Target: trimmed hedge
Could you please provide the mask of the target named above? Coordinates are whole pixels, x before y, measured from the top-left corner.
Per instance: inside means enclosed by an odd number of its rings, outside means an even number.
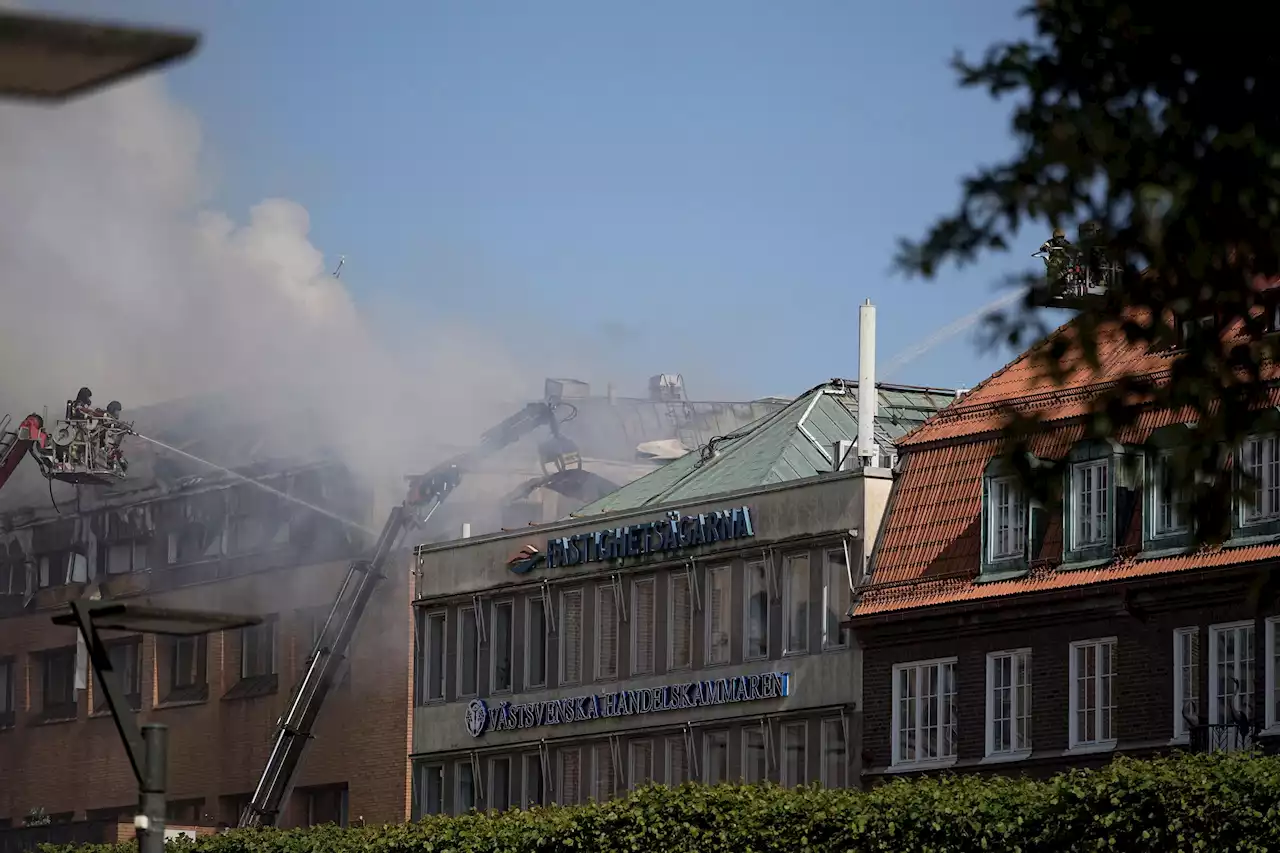
[[[1045,782],[969,775],[900,780],[865,792],[767,786],[652,786],[615,801],[584,806],[430,818],[415,823],[344,830],[331,826],[300,830],[243,830],[170,844],[170,853],[413,853],[492,851],[578,851],[589,853],[688,851],[738,853],[846,851],[1038,853],[1093,850],[1164,853],[1175,851],[1280,851],[1280,758],[1246,754],[1183,755],[1147,761],[1120,758],[1100,770],[1068,772]],[[92,853],[127,853],[134,844],[97,846]]]

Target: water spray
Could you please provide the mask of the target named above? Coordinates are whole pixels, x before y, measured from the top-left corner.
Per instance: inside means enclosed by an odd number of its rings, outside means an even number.
[[[892,374],[911,362],[928,352],[946,340],[966,330],[975,325],[991,312],[1020,299],[1025,295],[1027,288],[1023,287],[1002,296],[973,312],[962,317],[939,329],[923,341],[891,358],[882,372],[882,377],[886,379]]]

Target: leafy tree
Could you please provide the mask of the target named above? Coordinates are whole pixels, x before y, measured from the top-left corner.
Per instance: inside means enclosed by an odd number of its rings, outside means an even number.
[[[976,65],[959,57],[953,62],[963,87],[983,87],[994,97],[1017,97],[1011,125],[1019,149],[1011,159],[967,177],[957,211],[937,221],[920,242],[904,241],[897,264],[906,272],[932,279],[947,261],[965,265],[985,253],[1008,251],[1025,225],[1062,227],[1094,222],[1098,231],[1076,242],[1083,255],[1111,268],[1106,293],[1081,299],[1075,330],[1036,351],[1039,364],[1060,382],[1069,364],[1097,365],[1099,339],[1118,327],[1135,347],[1182,349],[1163,376],[1129,378],[1095,397],[1088,431],[1095,437],[1111,437],[1151,405],[1195,412],[1188,456],[1176,463],[1173,483],[1191,495],[1193,515],[1202,538],[1215,541],[1227,528],[1233,478],[1223,474],[1226,457],[1255,422],[1259,408],[1275,405],[1272,361],[1278,347],[1264,316],[1271,296],[1261,284],[1280,274],[1280,50],[1254,5],[1235,2],[1195,8],[1143,0],[1039,0],[1020,13],[1034,21],[1036,36],[1026,41],[993,45]],[[1045,332],[1041,309],[1059,283],[1054,276],[1029,272],[1020,282],[1029,288],[1020,308],[990,317],[988,344],[1005,342],[1019,349]],[[1010,414],[1009,439],[1017,447],[1034,426],[1034,416]],[[1032,478],[1041,494],[1058,478],[1050,465]]]

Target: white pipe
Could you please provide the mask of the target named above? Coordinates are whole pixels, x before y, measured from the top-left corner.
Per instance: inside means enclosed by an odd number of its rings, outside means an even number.
[[[463,523],[461,527],[461,538],[466,539],[470,538],[471,534],[471,527],[470,523]]]
[[[880,454],[874,442],[874,421],[878,402],[875,381],[875,308],[868,299],[859,309],[859,383],[858,406],[858,434],[857,451],[864,467],[875,467]]]

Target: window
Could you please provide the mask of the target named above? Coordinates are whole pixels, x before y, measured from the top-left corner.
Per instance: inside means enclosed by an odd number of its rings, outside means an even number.
[[[828,550],[824,556],[824,573],[823,606],[824,615],[822,644],[824,649],[838,649],[848,647],[848,631],[840,626],[851,609],[851,579],[846,550],[842,548]]]
[[[1028,648],[1014,651],[990,653],[987,657],[987,732],[986,755],[991,756],[1001,755],[1005,756],[1029,753],[1032,747],[1031,732],[1032,709],[1031,694],[1031,652]]]
[[[306,798],[308,813],[308,826],[316,826],[333,824],[344,828],[348,826],[348,791],[346,785],[317,788],[306,791]]]
[[[746,563],[744,570],[745,587],[746,591],[745,607],[744,660],[759,660],[768,658],[769,620],[770,601],[767,569],[765,561],[752,561]]]
[[[1114,745],[1116,738],[1114,719],[1116,704],[1114,693],[1114,679],[1116,664],[1116,639],[1111,638],[1076,642],[1070,645],[1069,678],[1070,682],[1069,711],[1069,747],[1106,747]]]
[[[525,681],[528,688],[546,687],[547,671],[547,647],[548,627],[545,608],[545,602],[542,596],[535,596],[527,599],[527,611],[525,645]]]
[[[106,552],[106,570],[108,574],[119,574],[144,571],[148,569],[147,550],[147,542],[138,540],[129,540],[109,545]]]
[[[454,813],[459,814],[467,812],[475,808],[477,803],[476,790],[475,767],[469,759],[455,763],[456,792]]]
[[[1154,463],[1152,491],[1152,514],[1151,535],[1156,538],[1176,535],[1187,532],[1188,526],[1187,502],[1175,487],[1172,462],[1172,451],[1167,451],[1158,455]]]
[[[631,615],[631,673],[636,676],[652,674],[655,669],[656,618],[655,601],[655,578],[635,580],[633,585]]]
[[[613,583],[597,585],[596,592],[596,657],[595,678],[599,680],[614,679],[618,678],[619,615],[617,595],[617,589]]]
[[[107,651],[115,677],[116,683],[122,692],[124,701],[135,711],[141,708],[141,639],[136,637],[131,639],[114,641],[107,644]],[[94,712],[104,712],[108,707],[106,692],[95,673],[95,691]]]
[[[76,657],[75,646],[44,652],[41,656],[42,713],[47,718],[75,717],[77,713],[75,689],[76,675]]]
[[[707,570],[706,657],[708,665],[724,664],[730,661],[730,566],[718,566]]]
[[[494,602],[491,647],[491,690],[496,693],[511,692],[513,685],[514,636],[513,629],[513,620],[514,602],[510,601]]]
[[[1110,495],[1109,484],[1110,460],[1094,460],[1075,464],[1072,469],[1072,529],[1072,549],[1077,550],[1105,544],[1109,541]]]
[[[805,784],[807,780],[806,750],[807,742],[807,723],[803,721],[785,723],[782,727],[782,747],[783,751],[782,770],[782,786],[797,786]]]
[[[577,805],[581,800],[581,762],[582,758],[581,749],[577,747],[561,748],[558,753],[558,772],[556,805]]]
[[[684,734],[668,736],[665,741],[666,784],[675,786],[689,781],[691,777],[688,756],[688,743]]]
[[[808,650],[810,587],[809,555],[805,554],[787,556],[784,568],[784,591],[785,637],[784,654],[804,653]]]
[[[654,781],[654,769],[653,742],[649,740],[636,740],[629,743],[629,778],[630,786],[633,790],[644,786]]]
[[[560,638],[559,649],[559,678],[562,685],[577,685],[581,679],[582,657],[582,590],[563,591],[561,597],[561,611],[558,629]]]
[[[474,607],[464,607],[458,609],[458,657],[457,690],[459,696],[475,696],[478,690],[479,640],[477,620]]]
[[[987,560],[993,562],[1024,557],[1027,541],[1027,504],[1022,486],[1017,477],[990,478],[988,482],[987,533]]]
[[[189,690],[205,686],[207,682],[207,636],[168,637],[166,642],[169,658],[169,684],[171,692]]]
[[[1266,657],[1265,668],[1265,727],[1270,728],[1280,726],[1280,639],[1277,635],[1280,630],[1280,617],[1272,617],[1266,621],[1265,650]]]
[[[893,702],[892,723],[894,735],[892,746],[892,764],[898,765],[945,761],[956,759],[957,721],[955,674],[955,658],[895,665],[893,671]]]
[[[0,659],[0,728],[13,726],[16,714],[16,661],[12,658]]]
[[[1199,724],[1201,716],[1199,673],[1201,656],[1200,643],[1200,630],[1198,626],[1174,630],[1174,653],[1173,686],[1174,706],[1173,735],[1175,739],[1185,739],[1189,737],[1192,727]]]
[[[276,674],[276,635],[277,619],[272,615],[259,624],[241,629],[241,679],[248,679]]]
[[[676,571],[669,576],[670,592],[670,613],[668,629],[668,670],[689,669],[692,665],[692,641],[694,606],[689,574],[684,571]]]
[[[767,781],[768,777],[766,742],[766,735],[763,727],[766,723],[759,726],[751,725],[745,725],[742,730],[743,742],[743,779],[750,784]]]
[[[419,704],[444,700],[446,681],[445,669],[446,655],[447,611],[424,612],[419,611],[418,617],[419,629],[418,635],[417,700]]]
[[[87,559],[81,554],[68,550],[43,554],[37,558],[38,574],[37,581],[40,589],[72,583],[87,583]]]
[[[822,763],[820,783],[827,788],[848,788],[848,757],[845,720],[840,718],[822,720],[821,737]]]
[[[506,812],[511,806],[511,759],[506,756],[491,758],[489,764],[489,786],[487,807]]]
[[[1225,625],[1215,625],[1209,627],[1210,657],[1209,676],[1210,724],[1233,724],[1244,721],[1253,721],[1255,653],[1255,626],[1253,622],[1241,622]]]
[[[1280,436],[1272,434],[1247,438],[1242,449],[1242,472],[1251,479],[1252,496],[1242,507],[1243,524],[1251,524],[1280,519]]]
[[[617,777],[614,759],[613,742],[611,740],[596,743],[593,748],[594,772],[592,791],[592,797],[598,802],[602,802],[612,799],[615,795]]]
[[[416,780],[418,817],[425,815],[438,815],[444,813],[444,766],[437,764],[418,764],[417,769]]]
[[[703,736],[705,753],[705,767],[703,780],[706,784],[713,785],[728,781],[729,774],[728,763],[728,732],[723,730],[705,732]]]
[[[540,753],[531,753],[523,755],[523,791],[521,804],[524,809],[545,804],[544,778],[543,774],[542,757]]]

